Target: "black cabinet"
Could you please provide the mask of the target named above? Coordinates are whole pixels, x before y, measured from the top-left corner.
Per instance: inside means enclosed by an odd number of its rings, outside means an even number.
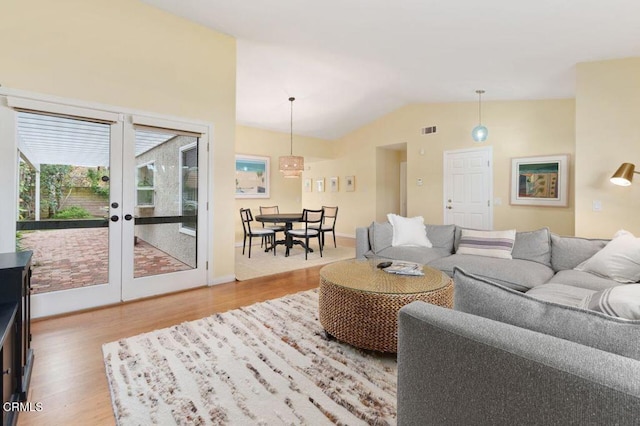
[[[33,352],[31,348],[30,309],[30,284],[32,251],[11,253],[0,253],[0,320],[5,319],[4,323],[0,322],[0,327],[5,326],[0,331],[3,335],[2,355],[3,365],[2,369],[3,377],[3,401],[26,401],[33,363]],[[5,362],[11,363],[15,367],[5,367]],[[10,396],[5,396],[5,389],[12,392]],[[12,424],[10,420],[4,424]]]

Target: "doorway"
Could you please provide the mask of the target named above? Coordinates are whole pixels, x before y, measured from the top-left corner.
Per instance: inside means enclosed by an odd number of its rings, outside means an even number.
[[[13,111],[18,158],[16,244],[18,249],[34,251],[32,313],[33,317],[46,316],[195,287],[206,284],[207,223],[206,192],[208,127],[156,118],[73,107],[65,105],[8,98],[7,104]]]
[[[484,148],[444,151],[444,175],[443,179],[444,185],[444,223],[477,229],[493,229],[493,207],[491,202],[493,193],[492,176],[492,147],[484,147]]]

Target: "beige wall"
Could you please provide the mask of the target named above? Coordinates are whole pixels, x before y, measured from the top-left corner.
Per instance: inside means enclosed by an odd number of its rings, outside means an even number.
[[[388,196],[376,190],[378,179],[378,148],[403,144],[407,145],[408,216],[423,215],[427,223],[442,223],[443,154],[445,150],[465,149],[489,145],[493,147],[494,196],[502,202],[494,207],[494,229],[516,228],[523,231],[548,226],[556,233],[572,235],[574,230],[573,182],[570,186],[569,208],[550,208],[509,205],[511,157],[547,155],[566,153],[574,157],[575,129],[575,104],[573,99],[560,100],[496,102],[483,102],[483,122],[489,129],[489,140],[482,145],[472,142],[470,131],[477,122],[477,102],[409,105],[383,117],[355,131],[338,141],[335,160],[317,165],[317,175],[335,175],[342,176],[352,174],[356,176],[356,193],[338,193],[334,198],[339,202],[341,216],[336,228],[338,233],[353,235],[356,227],[366,225],[375,219],[380,220],[385,216],[378,211],[382,201],[377,198]],[[437,134],[421,135],[420,128],[437,125]],[[423,186],[415,185],[418,178],[423,178]],[[570,171],[572,177],[573,160]]]
[[[0,70],[0,84],[5,87],[116,106],[210,122],[214,124],[212,178],[215,183],[213,205],[213,280],[233,278],[234,258],[230,248],[234,241],[233,204],[228,202],[233,196],[235,112],[235,81],[236,45],[234,39],[179,18],[137,1],[125,0],[57,0],[4,0],[0,17],[0,49],[3,58]]]
[[[289,154],[291,149],[290,141],[290,134],[237,125],[236,130],[236,141],[235,148],[237,154],[244,154],[270,157],[270,178],[271,182],[270,193],[270,198],[246,199],[235,199],[234,219],[235,223],[235,238],[236,244],[241,243],[243,239],[243,233],[239,213],[239,208],[250,208],[254,216],[259,214],[259,207],[278,205],[280,213],[301,211],[303,207],[314,208],[319,206],[302,202],[302,178],[284,178],[280,172],[278,160],[280,156]],[[309,160],[321,161],[322,158],[333,158],[333,142],[316,138],[294,135],[293,148],[293,154],[305,156],[305,168],[313,167]]]
[[[618,229],[626,229],[640,236],[640,176],[635,176],[634,184],[628,187],[619,187],[610,183],[609,179],[622,162],[632,162],[640,169],[640,58],[623,59],[579,64],[577,68],[576,121],[576,233],[580,235],[610,238]],[[594,212],[591,205],[596,199],[602,202],[602,211]]]

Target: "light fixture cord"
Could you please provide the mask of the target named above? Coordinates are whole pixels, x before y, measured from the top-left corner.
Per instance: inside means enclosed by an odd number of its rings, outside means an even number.
[[[290,156],[292,156],[293,133],[293,102],[295,99],[294,97],[290,97],[289,99],[291,107],[290,110],[291,110],[290,127]]]
[[[481,99],[482,93],[483,92],[479,91],[479,121],[479,125],[481,125]]]

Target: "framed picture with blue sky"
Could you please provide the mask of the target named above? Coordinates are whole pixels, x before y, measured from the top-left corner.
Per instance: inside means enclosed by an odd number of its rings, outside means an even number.
[[[235,198],[270,198],[270,157],[238,154],[235,157]]]

